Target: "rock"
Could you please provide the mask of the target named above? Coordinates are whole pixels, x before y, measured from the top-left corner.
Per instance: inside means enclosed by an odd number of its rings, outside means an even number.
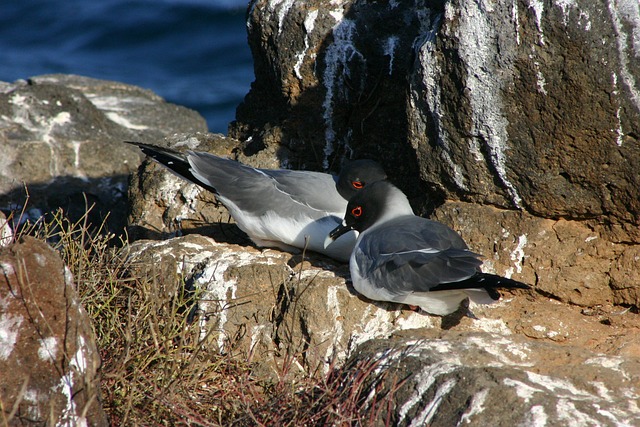
[[[602,236],[602,230],[595,230],[583,222],[560,219],[556,220],[537,217],[521,211],[510,211],[477,204],[450,201],[437,208],[433,215],[434,219],[453,225],[471,245],[472,250],[485,254],[483,270],[506,276],[514,276],[527,283],[535,285],[537,291],[565,302],[587,307],[602,304],[618,303],[633,304],[637,302],[627,291],[633,288],[631,276],[619,276],[620,290],[611,287],[613,268],[611,261],[623,257],[629,252],[633,252],[635,247],[608,241]]]
[[[344,385],[355,393],[362,391],[362,408],[377,404],[377,425],[385,425],[385,419],[395,426],[434,426],[471,425],[475,426],[558,425],[637,425],[640,421],[640,387],[640,360],[601,355],[581,349],[543,342],[532,342],[516,336],[508,337],[486,333],[445,333],[440,335],[431,331],[421,331],[410,336],[388,340],[372,340],[362,344],[346,364],[354,373],[364,369],[373,374],[347,378]]]
[[[410,52],[415,39],[421,35],[431,12],[423,6],[403,3],[345,1],[336,3],[316,2],[281,3],[276,1],[261,0],[252,4],[248,14],[249,43],[253,54],[256,79],[244,102],[238,107],[236,119],[230,126],[229,136],[248,142],[245,150],[252,152],[268,149],[276,152],[278,159],[297,169],[339,171],[341,156],[371,157],[382,160],[388,171],[396,182],[408,182],[415,179],[419,171],[413,148],[406,143],[406,113],[407,70],[413,60],[411,54],[406,55],[399,52]],[[411,197],[421,194],[420,188],[414,187]]]
[[[7,219],[4,213],[0,211],[0,247],[6,246],[12,243],[14,234],[10,223]]]
[[[0,249],[0,368],[3,383],[0,387],[0,398],[3,408],[3,419],[7,425],[79,425],[104,426],[109,425],[101,405],[99,380],[97,376],[100,360],[89,319],[76,294],[71,274],[55,251],[44,243],[33,238],[23,236],[17,243]]]
[[[178,295],[187,284],[200,296],[193,307],[184,308],[193,318],[196,313],[202,326],[202,338],[207,340],[208,346],[212,351],[226,353],[241,350],[255,355],[267,372],[271,366],[263,361],[272,359],[278,347],[274,345],[273,332],[275,326],[271,323],[277,306],[278,296],[292,275],[292,270],[287,264],[288,254],[270,250],[262,252],[250,247],[246,248],[235,245],[220,244],[207,237],[194,234],[163,241],[140,240],[130,245],[130,255],[136,275],[158,277],[159,286],[166,286],[169,295]]]
[[[616,304],[631,304],[640,307],[640,287],[637,286],[636,277],[636,268],[640,259],[640,246],[632,246],[627,248],[616,260],[610,271],[612,291],[613,291],[613,302]]]
[[[219,243],[208,237],[193,234],[164,241],[139,240],[131,245],[129,257],[133,260],[137,274],[159,276],[159,282],[168,284],[169,292],[178,294],[180,283],[193,283],[201,296],[198,305],[203,333],[216,351],[229,352],[238,351],[250,354],[258,372],[271,375],[275,372],[274,361],[288,355],[298,359],[297,363],[301,368],[316,369],[333,355],[342,361],[354,345],[372,337],[385,336],[401,328],[430,326],[435,323],[430,317],[412,313],[403,315],[398,311],[388,311],[359,300],[345,285],[344,276],[348,273],[347,268],[319,255],[307,255],[302,263],[302,255],[295,255],[271,249],[259,250],[253,247]],[[176,286],[176,276],[181,278]]]
[[[245,153],[268,152],[295,168],[337,170],[343,157],[373,157],[384,165],[392,181],[407,193],[417,214],[431,214],[459,230],[472,248],[488,258],[488,268],[535,285],[538,290],[557,299],[586,307],[611,303],[638,306],[640,274],[630,266],[640,243],[640,88],[640,59],[635,41],[640,24],[637,2],[628,0],[605,6],[601,4],[494,2],[490,4],[463,0],[448,2],[286,2],[263,0],[252,3],[248,16],[249,42],[254,56],[256,80],[230,127],[229,136],[248,142],[242,147]]]
[[[150,274],[169,295],[177,295],[186,283],[200,298],[195,311],[209,350],[249,357],[256,378],[291,379],[322,371],[350,392],[361,411],[371,408],[376,425],[444,425],[565,425],[634,425],[640,422],[640,344],[638,315],[609,305],[590,311],[521,291],[516,294],[505,293],[500,304],[472,307],[479,320],[464,318],[459,321],[412,312],[400,305],[369,301],[361,297],[346,283],[347,267],[320,256],[293,255],[270,249],[264,250],[217,242],[195,234],[163,241],[137,241],[130,248],[137,274]]]
[[[636,333],[640,320],[636,313],[621,310],[611,305],[602,306],[596,311],[583,311],[579,308],[522,291],[505,292],[500,303],[490,306],[474,306],[473,310],[480,320],[442,318],[414,312],[401,305],[369,301],[358,295],[345,280],[348,275],[348,268],[319,255],[293,255],[271,249],[261,251],[253,247],[215,242],[210,238],[193,234],[164,241],[138,241],[131,245],[129,257],[133,260],[137,274],[150,275],[167,286],[167,292],[176,295],[185,283],[194,285],[200,298],[197,308],[203,335],[215,351],[249,353],[256,371],[264,375],[275,375],[284,360],[295,360],[293,364],[306,372],[324,371],[359,352],[359,345],[370,340],[405,336],[413,329],[426,336],[442,329],[460,333],[488,333],[502,335],[503,339],[564,345],[632,360],[640,358],[640,339]]]
[[[0,94],[0,146],[4,155],[0,172],[0,209],[7,211],[17,210],[17,217],[24,210],[22,218],[36,220],[45,212],[63,208],[75,222],[82,217],[89,206],[96,204],[89,219],[96,226],[108,215],[112,231],[120,232],[125,224],[127,206],[126,201],[128,176],[139,166],[143,156],[133,147],[126,146],[122,141],[131,139],[153,142],[171,133],[189,131],[206,131],[206,124],[203,118],[193,111],[166,102],[150,91],[124,84],[70,75],[45,75],[31,78],[28,82],[20,81],[10,84],[3,84]]]
[[[435,38],[422,44],[417,53],[419,66],[412,82],[411,100],[424,103],[424,108],[414,110],[410,136],[420,160],[422,177],[432,183],[443,182],[440,187],[447,197],[458,196],[477,203],[492,204],[505,208],[521,208],[535,215],[547,218],[594,219],[616,223],[636,223],[638,208],[634,179],[628,172],[636,169],[640,154],[636,143],[640,116],[640,104],[635,94],[639,68],[628,66],[637,61],[627,39],[640,24],[637,17],[623,11],[631,1],[607,8],[594,4],[533,7],[502,2],[490,7],[463,0],[447,4]],[[425,128],[433,134],[421,132]]]

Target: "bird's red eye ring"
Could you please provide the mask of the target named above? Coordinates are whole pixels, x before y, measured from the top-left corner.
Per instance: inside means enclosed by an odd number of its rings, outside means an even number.
[[[364,183],[360,181],[352,181],[352,186],[356,189],[362,189],[364,187]]]
[[[355,217],[359,217],[362,215],[363,211],[361,206],[357,206],[351,210],[351,214]]]

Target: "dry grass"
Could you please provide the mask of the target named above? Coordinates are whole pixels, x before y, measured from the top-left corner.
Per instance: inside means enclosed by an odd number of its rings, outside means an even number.
[[[66,218],[62,211],[47,219],[24,227],[20,234],[29,234],[49,242],[60,254],[73,273],[82,302],[91,319],[102,361],[101,376],[102,402],[112,425],[267,426],[333,425],[344,426],[391,425],[383,414],[390,413],[391,395],[370,392],[381,388],[383,379],[374,374],[377,362],[359,362],[356,366],[334,367],[327,375],[309,374],[294,380],[267,380],[254,377],[248,355],[224,355],[205,347],[198,321],[188,325],[184,311],[188,298],[175,290],[181,288],[180,278],[176,277],[176,283],[161,283],[154,279],[135,277],[125,241],[105,231],[103,226],[93,227],[88,221],[88,214],[75,223]],[[280,364],[285,371],[289,365],[285,357]],[[283,371],[279,378],[291,378]]]

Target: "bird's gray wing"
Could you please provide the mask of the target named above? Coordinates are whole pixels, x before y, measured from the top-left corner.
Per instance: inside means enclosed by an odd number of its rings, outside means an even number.
[[[270,170],[254,168],[232,160],[219,157],[206,153],[189,151],[187,155],[194,176],[213,187],[220,196],[232,202],[243,211],[257,215],[262,215],[268,211],[275,211],[285,215],[294,216],[301,215],[319,218],[326,216],[328,212],[343,214],[346,207],[346,201],[336,209],[335,200],[342,200],[335,187],[335,178],[331,175],[322,173],[284,170]]]
[[[325,173],[306,171],[297,171],[281,169],[279,170],[263,170],[275,180],[277,189],[290,196],[293,200],[318,210],[337,214],[342,218],[346,210],[347,202],[338,192],[336,186],[338,178],[333,175]]]
[[[418,217],[409,216],[390,221],[378,227],[371,233],[364,234],[360,243],[360,250],[356,254],[356,260],[363,268],[363,272],[372,282],[384,287],[390,292],[400,294],[411,292],[425,292],[442,283],[454,282],[466,279],[476,274],[482,262],[479,255],[469,251],[465,243],[459,235],[445,225]]]

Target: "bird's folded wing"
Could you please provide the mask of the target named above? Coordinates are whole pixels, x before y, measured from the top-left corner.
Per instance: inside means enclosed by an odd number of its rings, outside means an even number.
[[[326,198],[335,198],[339,197],[335,187],[335,183],[330,175],[286,170],[264,170],[250,167],[231,160],[222,158],[204,153],[189,152],[188,159],[191,165],[194,176],[215,188],[220,196],[231,201],[242,210],[257,216],[262,215],[268,211],[275,211],[287,216],[305,215],[318,218],[326,215],[325,211],[314,205],[316,199],[307,199],[305,192],[312,191]]]
[[[356,254],[356,259],[365,269],[364,273],[375,278],[374,282],[386,287],[389,291],[400,293],[429,291],[440,284],[464,280],[476,274],[482,262],[479,255],[468,250],[461,238],[452,236],[449,231],[436,225],[430,232],[425,232],[422,228],[408,222],[403,229],[396,224],[377,229],[375,233],[364,235],[360,243],[360,249]]]
[[[270,170],[265,172],[269,174],[274,180],[276,188],[288,196],[297,203],[305,205],[312,209],[320,211],[334,214],[342,218],[346,210],[347,202],[338,192],[336,188],[337,178],[330,174],[308,171],[280,170]]]

